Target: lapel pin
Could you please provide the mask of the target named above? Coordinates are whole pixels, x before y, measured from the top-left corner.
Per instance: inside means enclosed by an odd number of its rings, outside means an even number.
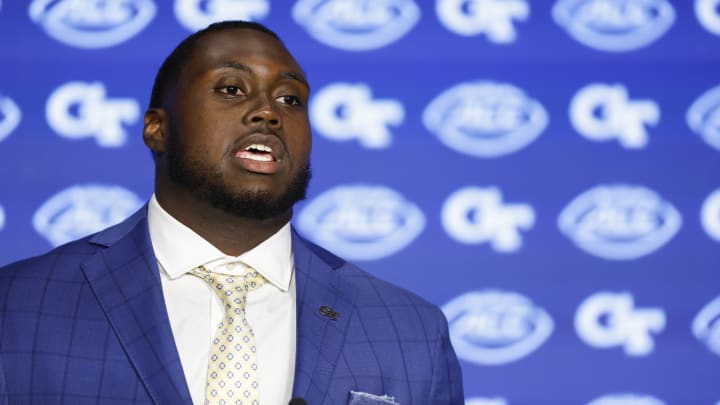
[[[333,320],[337,320],[340,314],[339,313],[334,311],[332,307],[326,306],[320,306],[319,311],[320,314]]]

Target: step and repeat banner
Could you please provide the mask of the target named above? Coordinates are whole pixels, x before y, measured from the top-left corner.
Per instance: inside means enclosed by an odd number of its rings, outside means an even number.
[[[400,284],[441,306],[448,319],[452,339],[463,368],[467,405],[566,404],[611,405],[720,404],[720,0],[128,0],[1,0],[0,17],[0,265],[34,255],[122,220],[143,204],[152,193],[153,163],[141,139],[142,119],[155,73],[165,56],[184,37],[216,20],[243,19],[262,22],[278,32],[307,72],[313,89],[309,110],[314,129],[313,180],[308,199],[299,205],[293,222],[302,235],[388,280]]]

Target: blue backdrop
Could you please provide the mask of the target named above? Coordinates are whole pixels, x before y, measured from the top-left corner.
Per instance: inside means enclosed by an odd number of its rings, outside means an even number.
[[[435,0],[165,0],[4,0],[0,10],[0,265],[35,254],[122,220],[152,195],[152,160],[141,139],[142,117],[156,70],[173,47],[189,33],[217,20],[239,18],[263,22],[278,32],[306,70],[314,91],[309,106],[314,129],[313,178],[309,198],[297,208],[294,224],[303,235],[388,280],[403,285],[441,306],[448,317],[452,338],[463,368],[467,404],[586,404],[599,405],[720,404],[720,50],[720,0]]]

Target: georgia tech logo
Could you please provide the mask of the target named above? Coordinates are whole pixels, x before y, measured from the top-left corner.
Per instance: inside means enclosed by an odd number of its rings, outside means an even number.
[[[263,19],[269,14],[270,8],[269,0],[176,0],[174,6],[175,14],[179,22],[187,29],[194,32],[206,27],[210,24],[218,21],[229,20],[236,20],[255,21]]]
[[[129,98],[121,99],[107,99],[105,86],[100,82],[87,83],[83,82],[70,82],[63,85],[53,92],[47,101],[46,114],[49,125],[61,136],[72,139],[95,137],[98,144],[103,147],[118,147],[125,144],[127,136],[123,124],[131,125],[138,121],[140,114],[140,107],[137,101]]]
[[[714,353],[720,356],[720,296],[719,296],[703,307],[693,320],[692,325],[692,331],[694,336],[703,343]]]
[[[458,356],[464,360],[483,365],[497,365],[511,362],[527,356],[543,344],[552,333],[554,325],[552,318],[541,308],[533,304],[528,298],[516,293],[497,290],[484,290],[465,293],[453,299],[441,308],[448,320],[451,342]]]
[[[425,126],[430,132],[434,133],[443,144],[461,153],[483,158],[491,158],[515,152],[529,144],[539,136],[548,124],[548,115],[540,103],[530,98],[520,89],[509,84],[499,83],[491,81],[477,81],[458,84],[446,90],[434,99],[424,110],[422,119]]]
[[[581,194],[565,207],[558,217],[558,228],[579,247],[587,252],[606,259],[615,260],[631,260],[652,253],[669,241],[678,231],[682,222],[681,215],[670,203],[665,201],[652,190],[640,186],[624,185],[600,185]]]
[[[29,14],[32,20],[41,26],[52,37],[68,45],[81,48],[102,48],[116,45],[129,39],[144,29],[156,15],[156,4],[151,0],[117,0],[113,1],[99,0],[34,0],[29,6]]]
[[[596,49],[604,51],[618,52],[634,50],[648,45],[663,35],[673,25],[675,18],[675,12],[671,4],[666,0],[558,0],[555,4],[552,11],[556,23],[565,28],[574,39],[583,44]]]
[[[333,188],[316,197],[303,208],[297,219],[297,226],[309,239],[336,252],[341,256],[351,260],[375,260],[395,253],[406,247],[418,236],[425,226],[425,217],[418,207],[390,188],[370,185],[346,185]]]
[[[648,395],[629,393],[624,393],[622,394],[617,394],[605,395],[590,402],[586,405],[666,405],[663,401]]]
[[[689,127],[695,132],[701,136],[706,143],[720,151],[720,85],[709,90],[700,96],[689,108],[686,115],[686,120]]]
[[[306,29],[310,35],[320,42],[335,48],[352,51],[363,51],[381,48],[390,44],[401,38],[411,30],[420,19],[420,8],[411,0],[299,0],[293,8],[292,13],[294,20]]]
[[[436,9],[439,20],[445,27],[459,35],[470,36],[481,34],[486,34],[488,39],[494,43],[502,44],[514,42],[517,36],[513,20],[525,21],[530,15],[530,4],[525,0],[437,0]]]
[[[597,83],[586,86],[578,91],[571,101],[570,108],[570,119],[576,130],[585,137],[593,141],[603,141],[616,138],[624,148],[641,148],[646,146],[648,142],[648,136],[645,125],[657,125],[660,118],[660,110],[658,104],[651,100],[630,100],[627,89],[622,84],[609,85]]]
[[[528,204],[513,204],[503,203],[500,190],[495,187],[482,188],[478,187],[465,187],[453,193],[446,201],[442,209],[442,223],[447,233],[457,241],[468,244],[476,244],[489,242],[495,251],[504,253],[517,251],[522,246],[522,238],[519,231],[530,229],[534,224],[535,216],[533,208]]]
[[[720,189],[717,189],[708,196],[703,204],[701,211],[701,221],[704,228],[708,235],[720,243]]]
[[[695,12],[699,21],[704,28],[713,34],[720,35],[720,0],[695,0]]]
[[[644,356],[649,354],[653,351],[654,343],[652,335],[659,333],[665,328],[665,312],[659,308],[636,308],[634,302],[633,295],[627,292],[618,293],[608,292],[600,292],[589,297],[581,304],[576,313],[575,320],[575,327],[579,337],[589,345],[598,348],[608,348],[622,345],[627,356]]]
[[[392,135],[388,127],[401,125],[404,118],[404,108],[399,101],[388,99],[373,99],[370,87],[365,84],[335,83],[320,90],[313,99],[310,108],[311,117],[315,127],[323,135],[332,140],[341,141],[355,138],[364,146],[368,148],[384,148],[389,146],[392,140]]]
[[[120,222],[137,210],[142,205],[142,201],[133,193],[122,187],[110,185],[89,184],[72,186],[58,193],[45,202],[36,212],[33,217],[33,225],[36,231],[45,237],[54,247],[93,233]]]
[[[0,142],[6,138],[16,129],[20,122],[22,115],[21,111],[15,102],[10,98],[0,94]]]

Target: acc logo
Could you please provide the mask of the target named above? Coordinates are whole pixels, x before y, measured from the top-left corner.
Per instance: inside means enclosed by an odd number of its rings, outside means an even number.
[[[698,19],[702,26],[709,31],[717,35],[720,35],[720,0],[695,0],[695,12]]]
[[[395,100],[373,100],[370,87],[364,84],[337,83],[328,86],[320,90],[313,100],[310,110],[313,122],[318,130],[329,139],[339,141],[357,138],[360,144],[368,148],[384,148],[389,146],[392,140],[388,125],[398,126],[404,121],[404,110],[402,104]]]
[[[536,306],[527,298],[517,293],[495,290],[486,290],[466,293],[455,298],[441,307],[448,320],[451,341],[458,356],[464,360],[484,365],[497,365],[512,362],[528,355],[542,345],[551,334],[554,327],[553,321],[543,309]]]
[[[411,0],[299,0],[293,8],[292,12],[294,20],[301,25],[317,40],[332,47],[352,51],[362,51],[375,49],[383,47],[399,39],[412,29],[420,19],[420,8]]]
[[[514,252],[522,246],[522,238],[519,229],[528,230],[534,225],[535,217],[533,208],[528,204],[503,204],[500,190],[495,187],[482,188],[478,187],[466,187],[455,192],[447,199],[442,209],[442,223],[447,233],[457,241],[468,244],[476,244],[488,242],[496,252]]]
[[[20,122],[22,115],[21,111],[15,102],[10,98],[0,94],[0,141],[4,140],[7,137],[16,129]]]
[[[648,395],[630,394],[614,394],[610,395],[606,395],[590,402],[588,405],[666,405],[663,401]]]
[[[506,405],[509,403],[503,398],[499,397],[489,398],[484,398],[476,397],[465,400],[465,405]]]
[[[607,348],[622,345],[627,356],[642,356],[650,354],[653,349],[654,343],[651,333],[659,333],[665,328],[665,312],[658,308],[635,308],[632,294],[625,292],[621,293],[601,292],[588,297],[579,307],[575,316],[575,327],[578,334],[588,345],[598,348]]]
[[[193,31],[199,30],[215,22],[225,20],[237,20],[256,21],[264,18],[269,14],[270,8],[269,0],[176,0],[174,8],[177,19],[187,29]]]
[[[697,133],[711,146],[720,150],[720,86],[716,86],[706,92],[697,99],[688,110],[686,116],[687,124],[693,131]]]
[[[156,14],[156,4],[151,0],[118,0],[114,1],[94,0],[35,0],[30,4],[29,13],[32,20],[43,27],[50,36],[68,45],[80,48],[100,48],[109,47],[124,42],[137,34],[149,24]]]
[[[425,226],[425,217],[416,205],[406,200],[397,191],[381,186],[356,185],[352,186],[339,186],[325,192],[314,199],[302,210],[297,220],[297,227],[316,243],[335,251],[341,256],[351,260],[369,260],[378,259],[400,251],[408,245],[418,236]]]
[[[660,118],[660,110],[657,103],[651,100],[629,100],[628,93],[625,87],[619,84],[609,85],[596,83],[589,85],[581,89],[573,98],[570,105],[570,119],[576,129],[580,134],[593,141],[602,141],[617,138],[621,145],[626,148],[641,148],[647,146],[648,136],[644,125],[657,125]]]
[[[512,153],[524,147],[540,135],[548,123],[548,116],[541,104],[525,95],[523,91],[511,85],[489,81],[465,82],[450,88],[439,95],[423,111],[423,122],[426,128],[437,136],[442,143],[456,151],[478,157],[489,158]]]
[[[701,211],[701,221],[705,230],[708,234],[711,237],[720,243],[720,188],[709,195],[703,204]]]
[[[61,136],[72,139],[95,137],[98,144],[103,147],[119,147],[126,143],[127,134],[122,124],[134,124],[140,118],[140,107],[137,101],[129,98],[123,99],[112,99],[106,98],[106,89],[102,82],[89,83],[79,82],[70,82],[56,89],[48,100],[46,108],[46,115],[49,125]]]
[[[580,43],[599,50],[617,52],[634,50],[648,45],[664,34],[673,25],[675,18],[675,12],[671,4],[666,0],[560,0],[555,3],[552,11],[555,21],[567,30],[570,35]]]
[[[54,246],[58,246],[64,243],[80,238],[118,223],[126,218],[134,212],[142,205],[142,201],[133,193],[119,186],[90,184],[81,186],[74,186],[64,190],[49,199],[35,213],[33,219],[33,225],[36,231],[42,235]]]
[[[439,20],[445,27],[459,35],[470,36],[481,34],[486,34],[489,40],[494,43],[510,43],[515,41],[517,34],[512,20],[526,20],[530,13],[530,7],[527,0],[439,0],[436,3],[436,9]]]
[[[679,229],[682,221],[680,213],[669,203],[665,201],[653,191],[640,186],[620,185],[606,185],[593,188],[576,197],[560,214],[558,220],[559,229],[579,247],[587,252],[606,259],[621,260],[634,259],[652,253],[671,239]]]
[[[694,319],[692,325],[692,331],[695,337],[702,342],[714,353],[720,356],[720,296],[704,306]]]

